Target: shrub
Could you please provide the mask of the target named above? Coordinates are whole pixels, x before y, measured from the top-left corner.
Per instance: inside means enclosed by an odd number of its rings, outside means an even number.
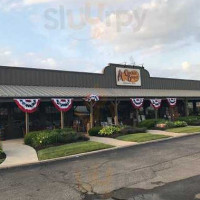
[[[200,124],[200,116],[189,116],[185,117],[179,117],[178,120],[180,121],[184,121],[189,125],[195,126],[199,126]]]
[[[95,127],[91,128],[88,132],[90,136],[98,136],[99,133],[102,128],[103,127]]]
[[[4,159],[6,156],[2,149],[1,142],[0,144],[0,159]]]
[[[140,133],[144,133],[148,130],[145,128],[139,128],[128,126],[126,127],[122,127],[120,131],[120,133],[124,135],[129,134]]]
[[[146,127],[144,128],[150,129],[155,127],[158,121],[159,121],[161,120],[151,119],[147,119],[149,120],[145,120],[139,123],[138,126],[138,127],[142,128]]]
[[[159,129],[163,130],[171,128],[182,127],[188,126],[186,125],[188,124],[184,121],[177,121],[173,122],[169,121],[164,121],[166,122],[158,123],[156,124],[156,128]]]
[[[107,127],[103,127],[99,132],[99,135],[103,136],[107,136],[105,135],[110,136],[116,134],[120,132],[121,128],[117,126],[105,126]]]
[[[73,129],[66,129],[46,130],[42,131],[34,132],[29,133],[25,136],[24,141],[26,145],[29,145],[37,149],[43,148],[47,146],[59,144],[63,144],[75,142],[81,140],[89,140],[85,136],[78,133],[72,130]]]
[[[175,121],[174,124],[175,127],[185,127],[189,125],[184,121]]]

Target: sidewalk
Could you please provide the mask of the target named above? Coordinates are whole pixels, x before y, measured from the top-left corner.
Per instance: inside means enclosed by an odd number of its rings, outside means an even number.
[[[90,141],[98,142],[110,145],[117,147],[121,147],[133,145],[138,143],[135,142],[128,142],[115,139],[111,138],[101,137],[97,137],[91,136],[90,139]]]
[[[159,130],[148,130],[147,132],[152,134],[163,135],[167,136],[176,137],[187,135],[189,134],[185,133],[176,133],[170,132]]]
[[[2,142],[3,146],[3,150],[7,156],[5,161],[0,165],[0,169],[2,167],[8,167],[25,164],[36,162],[38,162],[38,159],[36,151],[31,147],[23,144],[23,139],[17,139],[15,140],[10,140],[4,141]]]

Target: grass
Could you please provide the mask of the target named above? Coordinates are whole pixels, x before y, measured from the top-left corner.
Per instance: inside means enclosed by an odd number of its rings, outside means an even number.
[[[185,127],[177,128],[167,129],[168,132],[181,133],[192,133],[199,132],[200,134],[200,127],[194,126],[187,126],[189,127]]]
[[[63,145],[44,149],[38,151],[38,156],[39,160],[44,160],[56,158],[73,155],[81,153],[90,152],[92,151],[105,149],[113,147],[113,146],[100,143],[96,142],[87,141],[85,142],[80,142]]]
[[[133,134],[121,136],[117,138],[117,139],[125,141],[136,142],[140,143],[149,141],[161,139],[167,138],[170,136],[158,135],[147,133],[136,133],[138,134]]]

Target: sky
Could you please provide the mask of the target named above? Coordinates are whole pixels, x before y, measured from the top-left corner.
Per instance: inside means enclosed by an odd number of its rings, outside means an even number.
[[[144,66],[150,73],[151,77],[164,77],[200,80],[200,0],[89,0],[1,0],[0,5],[0,66],[6,66],[25,67],[66,70],[67,71],[77,71],[101,73],[103,68],[110,63],[126,64]]]

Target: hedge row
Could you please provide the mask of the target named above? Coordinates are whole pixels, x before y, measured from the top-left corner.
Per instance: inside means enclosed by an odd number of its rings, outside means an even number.
[[[129,134],[140,133],[145,133],[147,129],[145,128],[137,128],[129,126],[108,126],[104,127],[95,127],[89,130],[89,132],[88,132],[90,136],[112,136],[116,135],[116,136]]]
[[[178,120],[181,121],[185,121],[188,125],[195,126],[200,126],[200,116],[189,116],[187,117],[179,117]]]
[[[66,128],[68,129],[62,129],[48,130],[33,132],[27,134],[24,139],[25,144],[33,147],[37,149],[39,149],[44,148],[48,146],[60,144],[65,144],[80,141],[85,141],[90,139],[81,134],[76,132],[72,129],[70,128]]]
[[[139,127],[146,127],[148,129],[154,129],[159,127],[157,126],[161,124],[165,125],[163,129],[171,128],[182,127],[188,126],[188,123],[186,121],[180,120],[173,122],[161,119],[156,120],[154,119],[148,119],[150,120],[145,120],[139,123]]]

